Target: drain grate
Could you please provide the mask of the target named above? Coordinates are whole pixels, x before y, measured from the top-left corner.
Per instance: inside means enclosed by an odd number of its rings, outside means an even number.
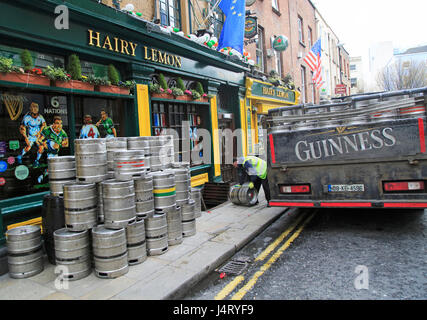
[[[224,265],[215,271],[219,273],[225,273],[229,275],[239,275],[248,267],[250,260],[247,258],[239,258],[231,260]]]

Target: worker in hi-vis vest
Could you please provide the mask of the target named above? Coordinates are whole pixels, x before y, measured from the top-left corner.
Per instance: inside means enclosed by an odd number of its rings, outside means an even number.
[[[249,156],[245,157],[241,157],[233,162],[233,166],[239,170],[238,174],[239,178],[239,184],[242,185],[245,181],[250,180],[249,187],[253,188],[255,187],[258,193],[262,184],[265,195],[267,202],[271,201],[270,200],[270,193],[267,176],[267,165],[266,161],[254,156]]]

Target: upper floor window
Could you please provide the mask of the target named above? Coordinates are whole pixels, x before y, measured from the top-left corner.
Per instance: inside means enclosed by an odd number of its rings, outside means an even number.
[[[303,20],[299,15],[298,18],[298,28],[299,42],[303,44],[304,44],[304,39],[303,24]]]
[[[159,0],[160,12],[160,16],[161,24],[167,26],[172,26],[172,27],[181,29],[180,8],[180,1],[178,0]]]
[[[225,19],[224,15],[221,9],[217,8],[216,9],[212,16],[213,17],[212,22],[213,20],[213,34],[218,40],[220,37],[222,30]],[[214,5],[214,1],[211,0],[212,4],[213,5]]]
[[[277,11],[279,11],[278,0],[272,0],[272,8]]]
[[[257,69],[262,72],[265,72],[264,57],[264,30],[262,27],[258,26],[258,37],[256,41],[256,61]]]
[[[357,78],[351,78],[351,88],[353,88],[357,87]]]
[[[309,26],[308,29],[308,46],[311,50],[313,43],[312,34],[312,30]]]

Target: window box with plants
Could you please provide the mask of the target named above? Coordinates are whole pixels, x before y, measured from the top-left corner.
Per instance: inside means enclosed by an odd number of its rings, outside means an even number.
[[[48,86],[50,85],[50,81],[47,77],[43,76],[42,70],[38,68],[33,68],[32,58],[28,50],[24,50],[21,54],[21,59],[22,67],[13,66],[13,60],[5,57],[0,57],[0,80],[4,81],[22,83],[37,85]]]
[[[72,90],[77,90],[94,91],[94,85],[89,82],[85,81],[85,76],[82,75],[81,68],[81,64],[79,58],[76,54],[71,54],[68,59],[67,72],[71,79],[69,83],[71,86]]]
[[[150,93],[152,98],[170,99],[174,99],[173,90],[168,87],[166,80],[163,74],[161,73],[160,73],[157,78],[158,78],[158,83],[154,83],[149,85]]]
[[[195,88],[192,90],[187,89],[184,92],[187,96],[191,98],[192,101],[201,102],[208,102],[209,100],[210,95],[206,94],[204,91],[202,84],[199,82],[197,82]]]
[[[164,89],[158,84],[150,84],[149,87],[151,98],[170,99],[174,99],[173,90],[168,88],[169,89]]]
[[[57,67],[47,66],[44,71],[44,75],[51,80],[50,81],[50,85],[53,87],[65,88],[70,89],[72,88],[72,83],[70,82],[71,78],[70,74],[69,74],[62,68]]]
[[[96,91],[105,93],[109,93],[125,95],[129,95],[131,90],[135,84],[135,83],[136,82],[132,81],[119,82],[118,85],[112,85],[110,81],[106,78],[99,78],[96,82],[95,89]]]
[[[131,80],[132,81],[120,81],[119,73],[113,65],[108,65],[108,78],[104,77],[105,78],[99,78],[95,88],[96,91],[107,93],[111,93],[125,95],[129,95],[135,84],[135,82]]]
[[[176,87],[172,89],[175,99],[183,101],[191,101],[193,100],[192,96],[185,92],[187,91],[184,83],[182,79],[183,78],[178,77],[176,81]]]

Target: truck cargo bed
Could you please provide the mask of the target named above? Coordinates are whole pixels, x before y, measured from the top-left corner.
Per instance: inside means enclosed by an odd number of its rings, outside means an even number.
[[[344,98],[340,101],[316,105],[304,105],[288,108],[279,108],[270,110],[268,120],[268,176],[272,198],[271,206],[343,207],[427,207],[427,159],[425,134],[426,130],[426,88]]]

